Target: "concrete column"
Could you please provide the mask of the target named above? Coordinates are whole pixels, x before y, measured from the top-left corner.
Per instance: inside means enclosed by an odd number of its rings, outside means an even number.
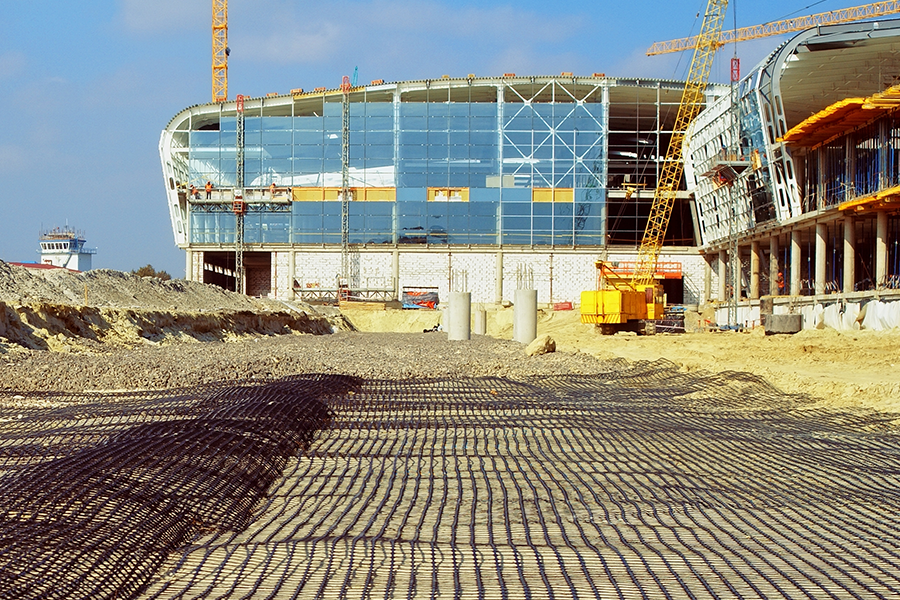
[[[189,281],[194,281],[193,260],[193,253],[191,249],[187,249],[185,253],[186,254],[185,273],[185,279]]]
[[[448,340],[469,340],[471,336],[470,334],[471,312],[471,294],[468,292],[451,292],[449,296],[448,321]]]
[[[392,253],[392,284],[394,288],[394,301],[401,301],[400,276],[400,265],[399,250],[395,249]]]
[[[791,233],[791,257],[790,280],[790,294],[797,297],[800,293],[800,285],[801,247],[800,232],[794,229]]]
[[[710,301],[712,293],[712,268],[710,255],[704,255],[704,266],[703,271],[704,279],[703,296],[701,299],[700,305],[706,304]]]
[[[537,337],[537,290],[516,290],[515,294],[514,315],[514,340],[527,345]]]
[[[847,216],[844,220],[843,259],[843,289],[844,293],[849,293],[854,291],[856,277],[855,272],[856,252],[855,229],[855,219],[851,216]]]
[[[503,263],[503,255],[502,250],[498,250],[496,257],[496,269],[495,292],[495,302],[498,304],[502,303],[503,299],[503,280],[504,276]]]
[[[824,223],[816,223],[815,266],[815,295],[825,294],[826,265],[827,251],[827,229]]]
[[[482,308],[474,310],[474,333],[478,335],[486,335],[486,310]]]
[[[781,292],[778,285],[779,263],[778,265],[779,243],[778,236],[772,236],[769,241],[770,256],[769,257],[769,295],[779,295]]]
[[[760,268],[761,258],[760,245],[758,241],[751,242],[750,267],[750,299],[759,299],[760,295],[760,291],[759,287],[760,281]]]
[[[727,276],[727,254],[725,250],[719,250],[718,275],[718,290],[717,299],[719,302],[723,302],[727,300],[726,288]]]
[[[876,289],[884,285],[886,280],[887,252],[887,242],[888,224],[887,213],[879,210],[876,214],[876,236],[875,259],[875,285]]]
[[[296,294],[294,290],[294,281],[296,273],[296,252],[292,249],[288,251],[289,253],[289,272],[287,286],[288,284],[288,292],[287,297],[292,300],[296,299]]]

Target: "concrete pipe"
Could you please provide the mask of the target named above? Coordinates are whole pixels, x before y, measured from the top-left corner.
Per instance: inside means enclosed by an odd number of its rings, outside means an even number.
[[[514,340],[527,345],[537,337],[537,290],[516,290],[515,294],[514,315]]]
[[[474,333],[478,335],[486,335],[486,309],[477,309],[474,313]]]
[[[471,336],[470,331],[471,309],[471,294],[468,292],[452,292],[449,297],[448,322],[448,340],[469,340]]]

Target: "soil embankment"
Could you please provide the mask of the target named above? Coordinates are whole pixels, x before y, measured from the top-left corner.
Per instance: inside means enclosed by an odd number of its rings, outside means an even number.
[[[325,334],[344,326],[338,317],[327,317],[302,304],[289,304],[230,293],[217,287],[181,280],[167,281],[109,270],[75,273],[64,270],[32,270],[0,262],[0,354],[16,353],[25,349],[64,352],[96,352],[109,347],[134,347],[188,341],[228,341],[246,336],[291,333]]]

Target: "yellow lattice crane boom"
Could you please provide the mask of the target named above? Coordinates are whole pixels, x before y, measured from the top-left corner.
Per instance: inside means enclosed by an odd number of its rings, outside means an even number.
[[[229,51],[227,38],[228,28],[227,0],[212,0],[212,101],[216,103],[227,101],[227,68],[227,64]]]
[[[900,13],[900,0],[893,0],[862,5],[838,10],[771,22],[739,29],[720,32],[716,44],[717,48],[730,43],[801,31],[817,26],[851,22]],[[686,38],[654,43],[645,53],[650,56],[693,49],[697,46],[700,35]]]
[[[687,128],[704,106],[704,96],[729,0],[708,0],[701,31],[696,44],[692,61],[659,179],[637,259],[629,281],[626,275],[616,269],[618,265],[597,260],[597,289],[581,293],[581,322],[597,324],[603,332],[612,332],[623,327],[635,327],[649,333],[648,321],[662,318],[664,307],[662,287],[655,281],[658,259],[670,218],[683,171],[682,153]]]
[[[654,279],[656,264],[671,215],[677,191],[683,172],[682,152],[687,128],[703,108],[705,91],[716,52],[728,1],[724,0],[709,0],[701,31],[697,38],[692,62],[681,100],[659,180],[656,188],[649,218],[645,229],[633,278],[633,285],[650,285]]]

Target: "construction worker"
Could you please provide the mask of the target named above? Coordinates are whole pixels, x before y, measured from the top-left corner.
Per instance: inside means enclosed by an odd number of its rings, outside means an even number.
[[[276,190],[276,187],[273,181],[270,186],[270,197],[274,199],[275,194]]]
[[[198,195],[196,187],[192,184],[190,187],[190,197],[194,199],[198,199]]]
[[[211,199],[211,194],[213,187],[210,181],[207,181],[205,186],[206,198],[207,199]]]

